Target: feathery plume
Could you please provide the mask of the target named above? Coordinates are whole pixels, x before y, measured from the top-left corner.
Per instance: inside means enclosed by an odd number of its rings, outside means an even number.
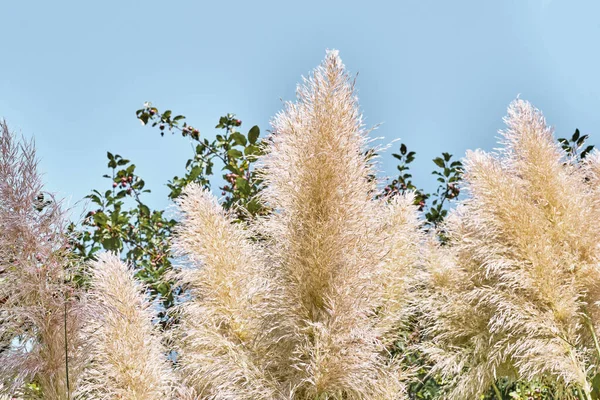
[[[598,242],[600,227],[595,223],[600,217],[598,198],[589,182],[589,171],[593,169],[592,156],[589,169],[568,161],[565,154],[553,140],[552,131],[546,124],[541,112],[523,100],[516,100],[509,107],[503,139],[504,148],[496,153],[468,152],[465,165],[465,180],[471,195],[445,223],[450,239],[450,247],[437,250],[432,263],[429,292],[424,296],[423,305],[431,341],[425,344],[425,349],[436,363],[435,370],[455,382],[450,399],[474,398],[490,387],[499,376],[529,380],[551,378],[567,398],[573,387],[589,398],[590,388],[588,373],[591,367],[598,365],[600,353],[596,337],[599,326],[600,249]]]
[[[37,166],[37,161],[33,142],[18,141],[3,121],[0,125],[0,367],[1,393],[10,395],[42,396],[46,399],[64,399],[70,396],[81,368],[82,358],[82,344],[79,332],[83,312],[79,304],[80,293],[68,283],[73,264],[69,257],[65,223],[59,204],[55,200],[47,201],[48,197],[44,192]],[[34,389],[30,392],[25,390],[26,386]]]
[[[87,399],[135,399],[154,400],[170,398],[174,381],[173,372],[166,357],[166,351],[162,345],[158,330],[153,324],[154,313],[144,294],[141,286],[135,279],[132,271],[115,254],[103,253],[91,265],[92,276],[89,297],[90,301],[97,310],[93,319],[87,321],[85,330],[88,335],[91,356],[76,394],[76,398]]]
[[[208,193],[195,186],[188,187],[178,203],[184,217],[175,243],[181,254],[188,257],[191,267],[182,269],[180,280],[190,298],[181,305],[181,372],[205,399],[394,399],[403,398],[402,371],[397,360],[391,360],[387,351],[402,321],[411,273],[419,259],[419,220],[410,196],[399,197],[389,204],[386,199],[374,200],[375,183],[371,178],[375,171],[365,156],[368,138],[363,126],[353,85],[336,51],[329,51],[322,65],[297,90],[297,102],[289,104],[273,121],[273,131],[261,165],[264,182],[263,201],[274,211],[271,215],[246,227],[234,224]]]
[[[261,339],[267,332],[264,324],[270,317],[269,304],[278,291],[266,278],[260,248],[251,242],[248,233],[238,224],[234,224],[231,216],[225,213],[215,199],[198,185],[190,184],[178,200],[182,217],[175,245],[178,254],[186,256],[194,267],[181,269],[178,275],[180,283],[195,300],[183,303],[180,309],[179,337],[180,369],[188,384],[204,397],[218,399],[234,399],[281,398],[271,378],[268,366],[269,342]]]

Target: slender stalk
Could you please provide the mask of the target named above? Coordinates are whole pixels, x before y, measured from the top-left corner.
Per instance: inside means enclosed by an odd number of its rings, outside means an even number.
[[[585,323],[587,327],[589,330],[594,342],[596,351],[598,356],[599,361],[600,359],[600,344],[594,327],[592,321],[587,312],[587,308],[584,308],[584,315]],[[590,394],[588,390],[585,391],[586,398],[591,400],[592,399],[591,392]],[[579,390],[578,393],[580,392]]]
[[[588,386],[586,381],[586,387],[583,388],[583,395],[584,395],[586,400],[592,400],[592,396]]]
[[[583,400],[592,400],[592,398],[591,394],[589,390],[589,386],[587,380],[586,368],[583,366],[582,374],[585,378],[584,385],[580,388],[577,389],[578,395],[580,398],[584,395]],[[570,357],[572,361],[574,366],[578,365],[577,359],[574,353],[574,347],[569,347],[568,350]]]
[[[69,375],[68,352],[68,345],[67,322],[67,304],[68,298],[66,295],[64,306],[64,334],[65,340],[64,338],[65,359],[66,377],[66,381],[67,399],[70,400],[70,388]]]
[[[495,382],[493,382],[492,385],[493,388],[496,396],[498,400],[502,400],[502,396],[500,391]]]
[[[596,333],[590,317],[588,316],[587,311],[584,312],[586,324],[593,338],[597,354],[600,360],[600,344]]]

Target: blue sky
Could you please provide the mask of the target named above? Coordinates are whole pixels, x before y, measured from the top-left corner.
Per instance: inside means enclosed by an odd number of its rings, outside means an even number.
[[[569,136],[576,127],[592,136],[592,143],[599,144],[600,132],[600,19],[600,1],[507,0],[485,1],[297,1],[211,2],[201,1],[96,1],[7,1],[1,3],[0,115],[15,129],[28,137],[35,137],[48,188],[74,203],[95,188],[108,188],[108,183],[100,177],[105,173],[107,149],[133,160],[153,192],[149,202],[156,207],[167,206],[165,182],[182,171],[191,150],[183,137],[160,136],[156,130],[141,126],[134,113],[146,101],[184,115],[207,136],[212,136],[219,116],[231,111],[243,120],[245,129],[257,123],[265,131],[272,116],[283,107],[281,101],[293,99],[296,83],[322,60],[326,48],[337,48],[349,71],[359,74],[357,88],[367,125],[383,124],[375,133],[387,142],[399,138],[418,154],[414,174],[419,185],[434,189],[431,159],[444,150],[462,156],[467,148],[493,149],[508,103],[518,95],[542,109],[559,136]],[[391,175],[396,168],[391,154],[384,155],[382,168]]]

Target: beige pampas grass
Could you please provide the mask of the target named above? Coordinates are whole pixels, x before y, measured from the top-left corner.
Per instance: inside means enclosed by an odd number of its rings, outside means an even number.
[[[274,210],[272,215],[247,227],[236,225],[209,194],[196,186],[189,186],[178,202],[184,218],[175,242],[180,253],[188,258],[190,266],[182,269],[180,280],[189,299],[181,305],[180,372],[204,399],[403,399],[402,370],[386,351],[402,320],[410,277],[419,257],[419,221],[411,197],[399,197],[392,202],[374,200],[375,184],[368,177],[375,172],[364,156],[368,139],[363,127],[353,86],[336,51],[330,51],[323,64],[298,89],[298,99],[275,118],[267,154],[261,162],[265,187],[263,201]]]
[[[77,382],[83,360],[82,343],[79,331],[82,319],[82,310],[79,301],[81,293],[68,283],[72,270],[72,262],[69,258],[68,239],[65,234],[65,222],[59,205],[55,200],[44,204],[50,195],[44,196],[33,143],[18,140],[3,121],[0,126],[0,394],[13,396],[20,395],[29,398],[42,397],[47,400],[68,398]]]
[[[196,298],[183,304],[181,308],[180,324],[177,329],[181,336],[180,361],[181,373],[203,398],[228,399],[275,399],[281,396],[271,379],[268,364],[269,348],[274,343],[260,339],[268,334],[266,323],[270,318],[271,298],[277,296],[278,288],[274,287],[267,281],[260,249],[251,243],[247,233],[240,225],[233,223],[231,216],[225,214],[214,198],[197,185],[189,185],[179,203],[183,215],[176,245],[180,252],[186,255],[195,267],[183,269],[179,276],[181,284]]]
[[[435,370],[455,382],[449,399],[472,399],[488,389],[499,376],[529,380],[549,378],[562,390],[562,399],[572,396],[574,387],[581,398],[590,398],[590,377],[597,372],[600,352],[596,338],[600,322],[600,248],[598,240],[600,236],[597,155],[590,158],[586,167],[571,162],[554,141],[541,113],[525,101],[517,100],[509,107],[502,150],[497,153],[471,152],[466,156],[465,177],[471,195],[445,224],[451,241],[449,248],[435,250],[432,257],[430,287],[423,303],[431,341],[424,347],[436,363]]]
[[[152,324],[154,314],[139,283],[134,278],[133,273],[116,255],[105,253],[99,256],[97,261],[91,263],[92,275],[91,279],[90,300],[96,309],[93,320],[89,320],[85,330],[88,335],[90,351],[90,361],[85,370],[75,398],[83,399],[107,399],[155,400],[171,398],[174,381],[172,370],[161,342],[157,327]]]

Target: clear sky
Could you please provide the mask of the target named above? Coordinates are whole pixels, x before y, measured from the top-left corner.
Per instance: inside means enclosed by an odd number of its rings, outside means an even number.
[[[0,65],[0,114],[15,129],[28,137],[35,136],[48,189],[59,193],[73,204],[95,188],[106,188],[106,150],[131,158],[153,192],[150,203],[158,208],[167,205],[165,181],[180,173],[191,150],[183,137],[160,136],[157,130],[141,126],[134,113],[146,101],[185,115],[203,135],[212,136],[219,116],[231,111],[237,114],[246,129],[255,124],[266,130],[271,117],[282,108],[281,100],[293,100],[296,83],[322,60],[328,47],[337,49],[350,72],[358,73],[358,93],[368,126],[383,123],[376,133],[387,141],[399,138],[418,154],[414,174],[418,184],[434,189],[431,159],[444,150],[462,156],[468,148],[493,149],[508,103],[518,95],[542,109],[559,136],[570,136],[576,127],[592,136],[592,143],[600,144],[600,2],[571,0],[373,1],[161,1],[1,1],[0,41],[2,54]],[[395,171],[394,159],[388,153],[382,168],[391,175]]]

